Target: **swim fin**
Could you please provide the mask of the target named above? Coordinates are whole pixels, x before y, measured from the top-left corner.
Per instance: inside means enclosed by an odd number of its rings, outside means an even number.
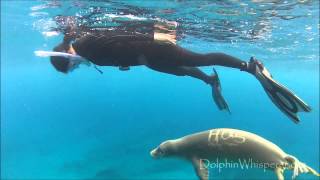
[[[300,120],[297,114],[299,112],[310,112],[312,108],[308,105],[296,95],[287,88],[276,81],[272,78],[272,76],[264,66],[264,65],[253,57],[251,57],[249,64],[249,71],[259,80],[265,91],[275,105],[292,120],[296,123],[299,123]]]
[[[214,79],[212,85],[211,83],[212,91],[212,95],[213,99],[220,110],[225,110],[231,113],[230,111],[227,103],[223,97],[221,91],[221,86],[220,82],[219,77],[216,70],[213,67],[214,74],[212,76]]]

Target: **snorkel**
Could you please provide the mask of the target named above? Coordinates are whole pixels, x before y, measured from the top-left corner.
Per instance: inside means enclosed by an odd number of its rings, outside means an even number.
[[[83,64],[87,66],[90,66],[91,64],[89,61],[78,55],[62,52],[49,51],[37,50],[39,51],[34,51],[35,55],[39,57],[62,57],[68,59],[69,63],[69,68],[68,72],[70,72],[76,68],[81,64]]]
[[[62,52],[47,51],[37,50],[39,51],[34,51],[35,55],[39,57],[49,57],[53,56],[58,57],[63,57],[67,58],[71,61],[84,63],[90,63],[88,64],[86,65],[91,65],[89,64],[91,63],[82,57],[81,56],[68,53]]]

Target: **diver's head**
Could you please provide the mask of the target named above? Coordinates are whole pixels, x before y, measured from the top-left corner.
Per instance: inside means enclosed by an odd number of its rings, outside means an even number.
[[[73,60],[72,61],[70,57],[58,56],[51,56],[50,59],[51,63],[57,71],[67,74],[67,73],[72,71],[78,67],[81,62]],[[72,48],[71,45],[70,45],[66,43],[61,43],[53,49],[53,51],[58,52],[68,53],[73,54],[71,53],[75,51],[71,51]]]
[[[51,63],[57,71],[64,73],[68,73],[69,69],[69,62],[70,62],[69,58],[60,56],[51,56],[50,59]],[[63,43],[61,43],[53,49],[53,51],[58,52],[67,52],[69,47],[68,46],[70,45]]]

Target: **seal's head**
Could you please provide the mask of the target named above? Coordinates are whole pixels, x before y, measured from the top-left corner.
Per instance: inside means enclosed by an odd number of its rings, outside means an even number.
[[[166,157],[174,155],[176,153],[176,149],[175,140],[170,140],[166,141],[162,143],[156,148],[151,151],[150,154],[153,158],[158,159],[164,157]]]

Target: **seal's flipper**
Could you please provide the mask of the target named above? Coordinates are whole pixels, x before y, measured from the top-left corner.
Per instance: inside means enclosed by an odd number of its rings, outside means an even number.
[[[297,124],[300,120],[297,114],[299,112],[310,112],[311,110],[310,106],[309,106],[302,100],[296,95],[287,88],[279,83],[273,79],[271,75],[268,71],[263,65],[262,63],[256,60],[252,57],[250,60],[249,67],[251,71],[260,82],[262,85],[265,91],[276,106],[291,119]]]
[[[213,68],[214,74],[212,75],[214,79],[212,85],[211,83],[212,91],[212,95],[213,99],[220,110],[227,110],[230,114],[230,111],[227,103],[223,97],[221,91],[221,86],[219,78],[217,71]]]
[[[316,171],[310,167],[308,166],[306,166],[306,167],[308,171],[308,173],[310,173],[318,177],[320,177],[320,174]]]
[[[192,157],[192,163],[196,172],[196,173],[200,180],[208,180],[209,178],[209,172],[208,168],[204,164],[203,160],[202,160],[198,158],[194,157],[193,159]]]
[[[276,176],[277,174],[277,179],[280,180],[284,180],[284,176],[283,173],[284,171],[282,167],[277,167],[275,170]]]
[[[286,159],[290,166],[293,170],[292,180],[293,179],[295,179],[299,174],[304,173],[309,173],[319,177],[320,175],[320,174],[310,167],[303,163],[299,161],[296,157],[289,155],[288,156],[284,158]]]

